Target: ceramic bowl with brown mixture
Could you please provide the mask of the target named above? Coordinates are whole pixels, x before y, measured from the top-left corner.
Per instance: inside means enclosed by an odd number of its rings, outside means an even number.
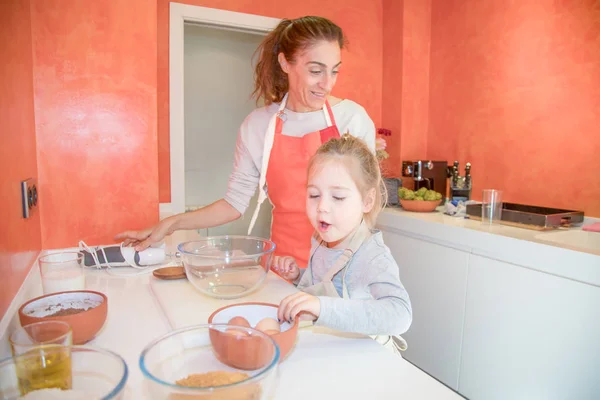
[[[73,332],[73,344],[77,345],[86,343],[96,336],[105,323],[107,315],[107,296],[100,292],[87,290],[53,293],[35,298],[23,304],[18,311],[20,323],[23,326],[38,322],[49,320],[63,321],[69,324]]]

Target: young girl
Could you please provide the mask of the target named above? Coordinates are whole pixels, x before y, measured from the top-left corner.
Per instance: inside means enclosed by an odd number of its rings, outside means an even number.
[[[306,210],[310,221],[315,230],[309,262],[307,269],[301,270],[292,257],[275,257],[273,269],[283,277],[294,282],[301,291],[282,300],[278,312],[279,320],[293,321],[302,312],[302,319],[309,318],[317,324],[338,330],[376,336],[377,340],[394,349],[403,349],[406,343],[398,336],[407,331],[412,321],[412,311],[409,297],[399,279],[399,269],[389,250],[383,241],[381,232],[373,230],[378,214],[385,203],[385,188],[376,157],[361,139],[347,134],[338,139],[332,139],[321,146],[309,163]]]

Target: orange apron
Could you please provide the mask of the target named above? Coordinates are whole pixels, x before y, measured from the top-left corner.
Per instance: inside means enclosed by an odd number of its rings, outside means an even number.
[[[275,254],[281,256],[294,256],[300,268],[306,268],[310,254],[311,238],[314,230],[306,214],[306,201],[307,169],[310,158],[315,154],[320,145],[332,138],[340,137],[331,108],[327,100],[323,108],[328,126],[322,130],[309,133],[301,137],[287,136],[281,133],[286,118],[284,111],[287,95],[281,103],[279,111],[275,116],[273,134],[271,143],[268,130],[265,140],[265,151],[263,157],[263,167],[262,176],[266,168],[266,174],[262,180],[266,182],[268,189],[268,196],[273,206],[271,233],[271,239],[276,245]],[[252,229],[261,203],[260,192],[258,205],[249,229],[249,234]],[[259,185],[259,190],[263,191],[263,185]]]

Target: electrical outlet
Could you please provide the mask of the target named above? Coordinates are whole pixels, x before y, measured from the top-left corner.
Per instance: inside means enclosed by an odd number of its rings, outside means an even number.
[[[36,207],[38,203],[38,196],[37,179],[33,178],[30,178],[21,182],[21,192],[22,214],[25,219],[31,217],[34,207]]]

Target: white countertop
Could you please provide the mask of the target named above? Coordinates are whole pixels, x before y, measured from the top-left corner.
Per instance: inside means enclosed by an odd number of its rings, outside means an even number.
[[[468,219],[463,217],[454,217],[443,213],[445,207],[439,206],[435,212],[425,213],[408,212],[400,208],[393,208],[389,207],[383,210],[383,220],[387,220],[385,214],[392,216],[400,216],[457,228],[464,228],[470,230],[513,238],[570,250],[582,252],[600,256],[600,233],[582,231],[582,226],[575,226],[568,228],[559,228],[555,230],[545,231],[541,231],[499,224],[487,225],[481,223],[481,221]],[[593,238],[593,243],[579,242],[555,238],[557,233],[563,233],[565,232],[580,232]],[[585,224],[600,220],[592,218],[586,218]]]
[[[443,213],[443,207],[439,207],[436,211],[429,213],[408,212],[400,208],[387,208],[379,215],[378,224],[379,229],[393,231],[414,237],[436,242],[443,245],[490,258],[519,265],[582,282],[600,286],[600,233],[582,231],[580,227],[574,227],[567,230],[539,231],[503,225],[484,225],[479,221],[450,216]]]
[[[308,399],[328,399],[349,396],[378,399],[462,399],[460,396],[406,361],[390,353],[371,339],[344,338],[327,332],[307,328],[300,330],[296,347],[290,355],[280,366],[280,379],[275,400]],[[146,344],[170,330],[169,323],[151,292],[149,283],[155,279],[148,275],[126,278],[117,278],[100,271],[86,271],[87,289],[103,291],[109,299],[109,314],[103,330],[88,344],[113,350],[124,357],[130,369],[130,373],[125,400],[145,399],[142,373],[138,366],[138,356]],[[195,297],[188,299],[187,307],[195,307],[202,314],[202,295],[197,292]],[[269,283],[262,290],[269,293]],[[242,297],[239,302],[248,301]]]
[[[369,338],[350,336],[314,327],[300,328],[296,345],[289,357],[280,366],[280,378],[275,400],[351,398],[395,399],[462,399],[462,397],[400,357],[394,355]],[[160,305],[154,292],[163,283],[167,289],[173,282],[159,282],[149,273],[135,276],[113,276],[102,270],[86,270],[86,289],[103,292],[108,297],[108,316],[105,325],[96,337],[87,344],[111,350],[121,355],[128,364],[129,376],[124,400],[137,400],[146,398],[144,380],[138,365],[138,358],[145,345],[168,332],[172,325],[183,325],[186,321],[175,324],[165,314],[165,304]],[[6,334],[19,318],[14,315],[20,305],[29,298],[40,294],[38,266],[34,265],[28,278],[3,321],[0,337]],[[218,300],[209,299],[192,289],[187,281],[180,281],[181,285],[190,286],[184,290],[176,302],[166,307],[177,307],[177,301],[181,302],[182,307],[191,307],[197,311],[196,317],[213,311]],[[271,275],[258,295],[262,299],[273,297],[272,302],[277,302],[277,292],[281,293],[281,279]],[[194,237],[194,232],[179,232],[168,240],[173,244]],[[116,272],[135,271],[127,267]],[[248,298],[240,298],[237,302],[251,301]],[[178,314],[170,310],[171,317]],[[190,319],[189,323],[201,323]]]

